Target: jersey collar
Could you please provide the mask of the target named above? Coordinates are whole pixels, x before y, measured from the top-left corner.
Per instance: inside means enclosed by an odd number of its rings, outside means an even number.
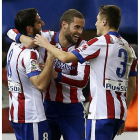
[[[54,39],[56,43],[59,43],[59,35],[60,31],[56,33],[55,38],[56,39]]]
[[[119,33],[114,31],[110,31],[106,34],[109,35],[114,35],[118,37],[121,37]]]

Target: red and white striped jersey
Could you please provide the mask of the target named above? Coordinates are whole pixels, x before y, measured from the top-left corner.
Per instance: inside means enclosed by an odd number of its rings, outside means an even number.
[[[20,44],[14,43],[11,44],[11,45],[7,55],[7,72],[8,80],[9,100],[9,120],[14,122],[17,123],[28,123],[39,122],[45,120],[46,120],[46,118],[43,105],[43,94],[39,91],[36,88],[29,79],[31,77],[37,75],[39,75],[41,71],[38,65],[38,61],[39,55],[36,49],[27,49]]]
[[[54,70],[58,72],[58,78],[54,80],[52,79],[49,86],[48,86],[46,94],[46,99],[52,101],[56,101],[66,103],[75,103],[80,102],[85,100],[85,98],[83,95],[82,90],[86,85],[88,81],[89,77],[89,63],[87,62],[81,64],[78,62],[67,63],[63,63],[57,59],[55,59],[54,64]],[[79,40],[77,44],[69,47],[70,48],[63,48],[59,43],[59,32],[56,33],[52,31],[47,31],[49,32],[43,32],[42,35],[49,39],[50,43],[54,45],[58,46],[58,48],[64,51],[69,52],[73,51],[76,48],[80,46],[78,45],[82,45],[86,43],[86,41],[82,40],[83,39]],[[47,53],[45,49],[44,48],[40,48],[40,57],[43,59],[39,62],[41,62],[44,60],[46,60],[46,55]]]
[[[46,99],[52,101],[56,101],[66,103],[75,103],[80,102],[85,100],[85,98],[83,95],[82,90],[86,85],[88,81],[89,77],[89,71],[90,69],[88,61],[82,64],[81,64],[78,62],[67,63],[63,63],[57,59],[55,59],[54,64],[54,70],[58,72],[58,78],[54,80],[53,78],[50,83],[50,84],[47,89],[46,94]],[[59,32],[49,31],[50,30],[46,31],[43,31],[42,34],[44,36],[48,39],[51,44],[59,46],[58,47],[58,48],[67,52],[70,52],[74,50],[81,45],[87,44],[86,43],[86,41],[79,39],[78,43],[75,45],[73,45],[68,48],[63,48],[59,43]],[[39,47],[39,51],[40,55],[39,54],[40,62],[40,63],[44,63],[46,59],[47,55],[47,53],[46,49],[42,48]],[[15,40],[17,32],[18,31],[10,29],[8,33],[9,38],[15,41]]]
[[[126,118],[127,107],[126,106],[126,94],[128,82],[128,77],[131,76],[136,76],[137,71],[136,68],[137,63],[137,59],[134,52],[132,48],[127,42],[127,41],[120,37],[119,33],[115,32],[109,32],[107,35],[103,35],[103,36],[92,39],[86,43],[88,44],[78,48],[74,51],[71,53],[74,53],[77,57],[81,63],[88,60],[90,64],[90,83],[91,101],[90,105],[88,118],[91,119],[106,119],[113,118],[125,120]]]

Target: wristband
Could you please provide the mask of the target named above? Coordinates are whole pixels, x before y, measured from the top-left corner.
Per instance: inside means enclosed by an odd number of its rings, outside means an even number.
[[[22,34],[20,33],[17,34],[15,39],[17,43],[21,43],[19,39]]]

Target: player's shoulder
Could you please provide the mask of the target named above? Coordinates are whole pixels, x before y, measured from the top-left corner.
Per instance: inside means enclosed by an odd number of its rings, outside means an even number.
[[[54,36],[56,32],[54,31],[47,30],[43,30],[41,33],[41,35],[49,39],[53,37]]]
[[[102,37],[96,37],[91,39],[87,42],[88,46],[95,44],[96,44],[96,45],[100,43],[103,39]]]
[[[23,46],[22,44],[14,42],[12,42],[9,49],[10,51],[12,49],[16,51],[20,51]]]

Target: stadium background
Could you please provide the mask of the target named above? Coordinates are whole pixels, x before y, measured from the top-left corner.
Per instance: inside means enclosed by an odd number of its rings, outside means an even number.
[[[85,26],[82,37],[86,40],[88,40],[96,36],[96,29],[95,27],[96,17],[98,13],[99,7],[102,5],[116,5],[120,7],[121,9],[122,14],[122,18],[119,32],[123,38],[125,38],[134,48],[137,55],[138,37],[138,1],[136,0],[99,0],[45,0],[2,0],[2,55],[2,108],[3,106],[2,113],[2,133],[13,133],[13,130],[10,125],[8,119],[8,94],[7,89],[6,66],[6,55],[11,41],[6,35],[7,31],[12,28],[14,28],[14,18],[17,12],[20,10],[28,8],[36,8],[40,14],[41,18],[45,23],[43,30],[50,30],[59,31],[60,27],[60,23],[59,20],[62,15],[66,10],[71,9],[76,9],[81,12],[84,16],[86,21]],[[132,101],[130,106],[128,110],[128,112],[126,131],[133,131],[137,132],[138,130],[138,94],[137,90]],[[88,85],[84,92],[85,95],[88,95],[89,90]],[[87,102],[88,100],[88,96],[87,97]]]

